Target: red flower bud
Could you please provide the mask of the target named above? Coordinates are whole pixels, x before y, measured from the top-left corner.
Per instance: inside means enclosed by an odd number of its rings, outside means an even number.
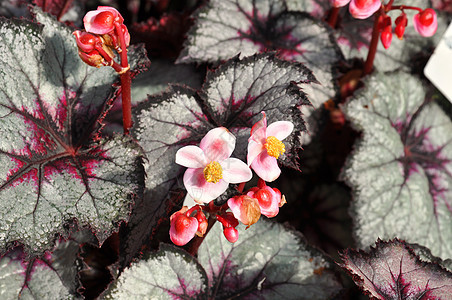
[[[237,230],[233,227],[225,227],[223,231],[224,235],[229,242],[234,243],[238,240],[238,235],[239,235]]]
[[[437,21],[437,17],[436,13],[433,9],[429,8],[428,8],[423,11],[415,15],[414,14],[413,21],[415,30],[422,36],[427,37],[433,36],[436,31],[438,26]]]
[[[381,34],[380,39],[385,49],[388,49],[390,46],[392,39],[392,32],[387,30],[384,30]]]
[[[77,31],[72,32],[75,37],[77,45],[79,49],[80,50],[84,52],[90,52],[94,50],[96,44],[102,44],[102,41],[100,37],[96,35],[82,31],[77,30]]]
[[[100,34],[107,34],[115,29],[115,23],[119,23],[122,24],[124,20],[117,10],[112,7],[104,6],[100,6],[94,11],[89,11],[85,16],[83,20],[86,31],[91,33]]]
[[[170,237],[172,242],[178,246],[182,246],[188,243],[195,235],[198,229],[198,222],[196,218],[187,216],[186,213],[188,209],[185,205],[180,211],[174,213],[170,218],[170,222],[171,224],[169,234],[170,232]]]

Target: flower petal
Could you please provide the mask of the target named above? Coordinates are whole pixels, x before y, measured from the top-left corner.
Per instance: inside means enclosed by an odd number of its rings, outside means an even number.
[[[176,153],[176,157],[175,161],[176,163],[185,167],[192,168],[204,168],[207,164],[208,163],[202,149],[196,146],[186,146],[184,147],[179,149]]]
[[[206,181],[204,177],[203,170],[202,168],[196,169],[190,168],[186,170],[183,179],[184,185],[187,190],[189,194],[196,202],[207,203],[215,199],[219,196],[225,192],[229,184],[225,181],[221,179],[218,183],[211,183]]]
[[[223,170],[223,180],[229,183],[240,183],[249,181],[252,177],[252,173],[250,169],[247,164],[240,160],[236,158],[228,158],[220,163]]]
[[[204,137],[201,141],[199,146],[204,152],[209,161],[215,161],[219,162],[230,157],[235,147],[236,138],[229,130],[224,127],[219,127],[209,131]]]
[[[261,152],[266,151],[266,150],[262,144],[258,143],[253,140],[250,140],[248,144],[247,163],[249,167],[254,160]]]
[[[265,112],[262,112],[263,116],[263,118],[252,126],[252,127],[249,140],[254,140],[255,142],[263,144],[265,141],[266,136],[267,124],[266,116]]]
[[[276,158],[268,155],[267,152],[263,152],[252,162],[251,167],[256,173],[260,178],[267,182],[272,182],[278,178],[281,172],[280,168],[278,166]]]
[[[267,135],[266,137],[272,136],[276,137],[280,141],[288,137],[292,132],[294,128],[294,126],[292,122],[286,121],[278,121],[271,124],[267,127]]]

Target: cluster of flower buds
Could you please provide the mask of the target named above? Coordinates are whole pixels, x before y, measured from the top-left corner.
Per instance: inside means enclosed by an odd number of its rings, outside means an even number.
[[[408,7],[400,6],[401,14],[396,18],[394,32],[399,39],[403,39],[404,33],[408,23],[407,17],[404,11],[406,9],[415,9],[419,11],[419,13],[415,14],[413,18],[413,22],[415,30],[422,36],[429,37],[433,35],[436,31],[438,26],[437,22],[437,18],[436,14],[434,10],[430,8],[424,10],[414,7]],[[380,39],[385,49],[388,49],[391,43],[392,39],[392,18],[385,14],[381,14],[379,19],[379,23]]]
[[[250,189],[246,192],[240,195],[230,198],[225,205],[218,207],[214,205],[212,200],[208,205],[203,206],[195,205],[189,209],[185,206],[170,217],[170,237],[174,244],[181,246],[186,244],[197,235],[201,237],[207,232],[208,223],[205,212],[212,216],[222,224],[224,236],[229,242],[234,243],[238,240],[238,232],[236,228],[240,222],[248,228],[259,220],[261,214],[270,218],[276,216],[279,212],[279,208],[286,203],[285,198],[277,188],[272,188],[266,185],[265,181],[259,179],[258,186]]]
[[[130,36],[126,27],[123,23],[124,19],[117,10],[111,7],[103,6],[99,6],[97,10],[88,12],[83,19],[85,31],[76,30],[73,34],[75,36],[80,58],[87,64],[94,67],[107,66],[112,66],[118,73],[122,74],[128,70],[127,56],[121,56],[121,65],[114,60],[115,56],[113,50],[119,53],[126,52],[130,42]]]
[[[235,147],[235,137],[226,128],[221,127],[210,130],[201,141],[199,146],[186,146],[178,150],[176,154],[176,163],[188,168],[184,174],[183,181],[189,195],[199,204],[208,204],[202,210],[200,205],[195,205],[192,209],[184,208],[171,216],[171,224],[170,235],[173,242],[177,245],[184,245],[194,237],[196,233],[202,235],[206,232],[197,227],[207,225],[203,211],[208,213],[222,224],[224,234],[228,241],[233,242],[237,241],[238,231],[234,228],[241,222],[248,227],[257,222],[262,214],[268,217],[273,217],[277,215],[281,206],[285,203],[285,198],[278,189],[267,186],[265,181],[271,182],[278,178],[281,172],[278,166],[277,160],[285,151],[285,146],[282,141],[290,135],[294,127],[293,123],[286,121],[278,121],[267,126],[266,114],[262,112],[263,118],[252,127],[248,145],[247,164],[236,158],[230,157]],[[260,178],[258,186],[252,188],[246,192],[231,198],[221,207],[215,207],[212,201],[226,191],[230,183],[239,183],[243,185],[252,178],[252,168]],[[194,211],[198,212],[192,216]]]

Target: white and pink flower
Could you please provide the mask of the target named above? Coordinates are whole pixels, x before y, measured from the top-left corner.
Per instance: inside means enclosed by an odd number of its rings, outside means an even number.
[[[248,165],[255,171],[257,175],[265,181],[270,182],[276,180],[279,176],[281,172],[277,162],[278,157],[285,152],[285,146],[281,141],[290,135],[293,130],[294,126],[290,121],[280,121],[272,123],[267,127],[266,113],[262,111],[263,118],[252,127],[251,131],[251,135],[249,139],[247,159]]]
[[[201,141],[199,147],[195,146],[186,146],[178,150],[176,154],[176,163],[188,168],[185,173],[183,179],[184,185],[189,195],[198,203],[207,203],[224,193],[228,187],[229,183],[240,183],[249,181],[252,177],[252,172],[246,164],[238,159],[230,157],[235,147],[236,139],[225,127],[219,127],[209,131]]]

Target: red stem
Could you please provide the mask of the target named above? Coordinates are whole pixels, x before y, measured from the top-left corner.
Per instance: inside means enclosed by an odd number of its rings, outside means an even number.
[[[120,75],[121,85],[122,100],[123,120],[123,125],[124,133],[125,135],[129,135],[132,124],[131,101],[131,81],[130,70],[127,70],[126,72]]]
[[[337,23],[340,7],[332,7],[332,9],[330,11],[327,22],[333,28],[335,28]]]
[[[371,73],[377,49],[379,37],[380,36],[379,27],[379,18],[381,14],[380,10],[375,13],[374,18],[375,18],[374,23],[371,41],[369,47],[369,49],[366,61],[363,70],[363,76]]]
[[[72,4],[73,0],[66,0],[64,4],[57,17],[57,20],[60,21],[63,16],[66,12],[71,4]]]
[[[216,217],[214,215],[210,215],[208,221],[208,228],[207,226],[206,232],[202,237],[196,236],[192,241],[189,248],[188,249],[189,254],[193,256],[197,255],[198,250],[204,239],[217,220],[216,221]]]
[[[123,118],[123,129],[125,135],[129,135],[132,125],[131,102],[131,83],[130,70],[128,69],[126,72],[120,75],[121,83],[122,102]],[[116,32],[119,37],[121,50],[120,57],[121,55],[121,66],[124,68],[129,68],[127,53],[127,49],[124,36],[122,31],[121,24],[115,21],[115,26]]]
[[[387,9],[387,11],[394,10],[416,10],[420,12],[421,12],[424,10],[418,7],[408,6],[402,5],[398,5],[400,6],[392,6]]]

